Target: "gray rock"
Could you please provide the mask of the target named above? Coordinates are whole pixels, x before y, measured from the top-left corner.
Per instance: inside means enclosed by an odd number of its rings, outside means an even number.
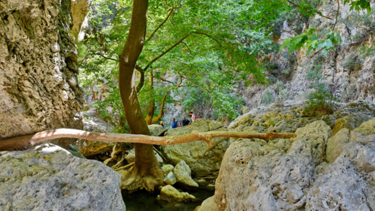
[[[163,182],[169,185],[173,185],[177,182],[176,177],[172,171],[171,172],[170,171],[164,179]]]
[[[50,144],[46,144],[30,150],[18,152],[10,152],[0,157],[0,199],[0,210],[101,210],[116,210],[121,211],[126,209],[125,205],[122,199],[120,187],[121,176],[110,168],[97,161],[78,158],[72,155],[67,151],[55,145]]]
[[[169,164],[164,164],[161,168],[162,172],[163,170],[164,176],[165,176],[174,169],[173,165]]]
[[[189,166],[187,165],[185,161],[182,161],[178,163],[173,170],[174,175],[176,176],[177,182],[179,182],[188,186],[195,187],[199,187],[199,186],[191,177],[191,170]]]
[[[157,200],[165,201],[170,202],[185,202],[194,201],[196,198],[192,195],[188,193],[178,191],[177,189],[170,185],[165,185],[161,190],[160,194],[157,198]]]
[[[167,130],[163,128],[163,126],[156,124],[151,124],[153,125],[148,125],[148,127],[150,131],[152,136],[159,136]]]
[[[196,141],[188,143],[180,144],[176,145],[162,146],[162,152],[165,158],[169,160],[174,166],[178,163],[183,160],[190,166],[192,171],[194,175],[199,176],[203,176],[211,174],[214,172],[218,172],[221,162],[223,156],[230,143],[228,138],[213,138],[212,141],[213,147],[209,149],[204,141]],[[190,133],[193,131],[207,132],[208,131],[226,131],[227,129],[223,127],[222,123],[215,121],[208,121],[201,119],[197,119],[194,123],[188,126],[168,130],[166,136],[174,136],[186,134]]]
[[[371,119],[361,124],[360,127],[354,129],[353,131],[356,132],[360,133],[366,136],[368,135],[375,134],[375,118]]]
[[[297,137],[293,142],[290,148],[286,152],[270,144],[266,144],[262,142],[255,142],[248,139],[239,140],[231,144],[224,157],[220,173],[216,183],[214,200],[217,206],[222,210],[256,210],[298,210],[303,208],[306,203],[305,191],[309,189],[310,185],[315,179],[315,166],[321,161],[324,154],[324,145],[331,133],[330,127],[323,121],[317,121],[297,130]]]
[[[344,148],[345,144],[349,143],[350,139],[350,134],[349,129],[345,128],[343,128],[334,136],[329,139],[327,143],[327,147],[326,151],[327,161],[331,163],[341,154]]]
[[[353,113],[355,114],[350,114],[344,117],[337,120],[333,129],[332,130],[332,136],[333,136],[343,128],[348,128],[346,129],[352,130],[356,128],[362,124],[363,122],[367,121],[373,117],[371,116],[360,113]]]

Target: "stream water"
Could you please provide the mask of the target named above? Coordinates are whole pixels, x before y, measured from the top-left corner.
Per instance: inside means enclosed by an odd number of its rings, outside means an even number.
[[[198,206],[206,199],[214,195],[214,190],[206,190],[201,189],[194,191],[187,191],[191,194],[195,196],[197,200],[193,202],[177,203],[164,203],[160,204],[156,199],[158,194],[153,193],[149,193],[145,191],[140,191],[130,194],[123,194],[123,199],[125,203],[127,211],[192,211]]]

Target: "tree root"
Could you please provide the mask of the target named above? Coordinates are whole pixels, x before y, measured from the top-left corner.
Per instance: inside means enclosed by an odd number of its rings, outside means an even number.
[[[163,181],[163,175],[158,165],[153,168],[147,169],[141,169],[137,168],[137,166],[133,164],[135,166],[133,166],[124,174],[123,175],[121,183],[121,189],[125,190],[131,193],[138,190],[144,189],[149,192],[155,191],[154,190],[155,186],[162,185]]]
[[[125,166],[124,166],[113,170],[117,171],[125,169],[130,167],[134,165],[136,163],[133,162]]]

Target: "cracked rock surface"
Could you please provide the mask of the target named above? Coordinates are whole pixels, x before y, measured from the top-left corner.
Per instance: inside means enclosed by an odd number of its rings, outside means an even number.
[[[0,6],[0,91],[0,138],[12,137],[18,135],[23,135],[55,128],[74,128],[83,129],[82,121],[80,116],[76,115],[82,108],[83,101],[82,96],[82,91],[79,87],[77,76],[78,72],[76,46],[70,34],[71,27],[73,26],[72,15],[70,11],[71,0],[53,0],[47,1],[25,0],[2,0]]]
[[[122,199],[120,187],[121,175],[111,169],[100,162],[93,160],[82,159],[72,155],[67,151],[53,144],[46,144],[30,150],[18,152],[6,153],[0,156],[0,210],[8,211],[13,210],[25,211],[32,210],[48,211],[49,210],[95,210],[100,211],[104,210],[123,211],[126,209],[125,205]]]
[[[215,195],[202,204],[199,210],[310,210],[375,210],[374,184],[375,174],[375,124],[375,117],[352,130],[344,127],[333,136],[331,128],[322,120],[315,121],[296,130],[297,137],[288,141],[292,144],[285,148],[279,148],[276,142],[284,141],[279,138],[272,143],[257,140],[241,139],[231,144],[224,156],[218,179],[216,180]]]

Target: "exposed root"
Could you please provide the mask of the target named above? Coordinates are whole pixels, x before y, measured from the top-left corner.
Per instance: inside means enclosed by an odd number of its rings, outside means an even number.
[[[125,169],[130,167],[134,165],[136,163],[133,162],[125,166],[124,166],[113,170],[117,171]]]
[[[125,190],[131,193],[132,192],[139,190],[144,189],[149,192],[155,191],[154,190],[154,188],[159,185],[162,185],[163,181],[163,175],[159,167],[160,166],[153,167],[155,168],[145,169],[139,169],[135,166],[133,166],[123,175],[121,183],[121,189]]]

